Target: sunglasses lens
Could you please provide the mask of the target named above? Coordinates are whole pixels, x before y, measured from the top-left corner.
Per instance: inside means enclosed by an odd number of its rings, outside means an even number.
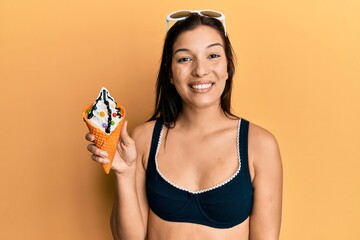
[[[186,17],[192,12],[188,11],[179,11],[181,12],[176,12],[170,15],[170,17],[175,19],[180,18]]]
[[[221,14],[213,11],[201,11],[201,14],[208,17],[212,17],[217,18],[222,16]]]

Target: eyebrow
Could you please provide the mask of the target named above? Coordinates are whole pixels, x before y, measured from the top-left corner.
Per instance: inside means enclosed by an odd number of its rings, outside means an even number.
[[[174,55],[179,52],[189,52],[190,50],[186,48],[181,48],[177,49],[176,51],[174,51],[173,55]],[[224,49],[224,46],[222,44],[218,43],[213,43],[206,47],[207,49],[212,47],[219,46],[223,47]]]

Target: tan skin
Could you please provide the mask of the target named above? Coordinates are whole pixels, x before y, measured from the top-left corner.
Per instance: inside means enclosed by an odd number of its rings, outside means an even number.
[[[172,72],[171,80],[183,101],[183,110],[173,129],[166,129],[168,134],[165,146],[163,138],[157,158],[160,171],[175,184],[189,190],[196,191],[213,186],[229,178],[236,170],[238,166],[236,143],[238,120],[226,117],[220,107],[220,96],[224,88],[227,77],[227,64],[222,39],[216,30],[206,26],[200,26],[193,30],[182,33],[174,43],[174,54],[171,68]],[[171,222],[163,220],[149,209],[145,191],[145,177],[154,121],[143,124],[134,129],[132,137],[128,136],[125,123],[121,133],[121,138],[112,168],[116,177],[116,192],[111,223],[114,239],[183,240],[195,239],[221,240],[274,240],[279,238],[281,218],[282,192],[282,164],[277,142],[273,135],[261,127],[251,124],[249,128],[249,168],[254,190],[254,198],[253,209],[250,217],[240,224],[228,229],[217,229],[198,224]],[[107,162],[106,153],[90,144],[88,150],[93,154],[92,159],[100,163]],[[85,138],[91,142],[95,136],[88,133]]]

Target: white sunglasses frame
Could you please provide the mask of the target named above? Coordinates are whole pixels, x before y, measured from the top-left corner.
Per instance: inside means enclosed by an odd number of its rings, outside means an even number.
[[[212,16],[209,16],[201,13],[204,12],[211,12],[220,15],[219,17],[213,17],[214,18],[222,22],[224,29],[225,35],[227,35],[225,19],[225,15],[222,13],[214,10],[204,9],[202,10],[180,10],[169,13],[166,17],[166,33],[168,32],[169,28],[169,23],[172,22],[180,21],[185,19],[189,16],[179,17],[175,18],[171,17],[172,15],[183,12],[187,13],[196,13],[200,15],[201,16],[210,17]]]

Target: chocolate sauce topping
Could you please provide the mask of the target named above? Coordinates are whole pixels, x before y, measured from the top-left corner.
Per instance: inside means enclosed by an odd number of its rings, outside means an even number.
[[[106,89],[103,89],[100,93],[98,98],[96,100],[91,109],[88,111],[87,118],[90,119],[93,117],[94,117],[94,111],[97,110],[97,105],[101,100],[106,105],[107,113],[107,119],[106,116],[105,116],[107,123],[104,125],[106,134],[110,134],[111,132],[111,125],[113,118],[121,118],[122,116],[121,112],[120,114],[121,109],[117,107],[115,107],[115,111],[116,115],[112,115],[113,113],[110,107],[110,100],[116,104],[116,103],[113,98],[111,98]]]

